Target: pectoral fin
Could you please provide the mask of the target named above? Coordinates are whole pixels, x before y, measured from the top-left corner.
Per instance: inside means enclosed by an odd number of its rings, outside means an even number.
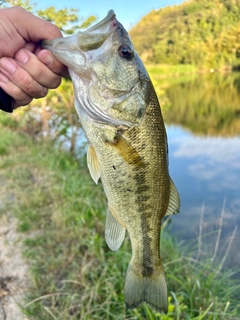
[[[166,214],[166,215],[170,215],[178,213],[180,208],[180,200],[178,192],[175,185],[174,184],[171,178],[170,179],[170,195],[168,207]]]
[[[109,208],[108,207],[107,214],[107,215],[105,227],[105,237],[109,248],[113,251],[117,251],[120,247],[124,239],[125,235],[125,229],[116,219],[111,212]]]
[[[144,167],[144,163],[142,159],[137,151],[127,140],[120,132],[117,136],[116,141],[112,142],[107,142],[112,145],[123,159],[128,163],[132,165]]]
[[[93,147],[90,145],[87,152],[87,163],[89,170],[91,176],[95,183],[97,184],[100,177],[100,169],[99,164],[96,153]]]

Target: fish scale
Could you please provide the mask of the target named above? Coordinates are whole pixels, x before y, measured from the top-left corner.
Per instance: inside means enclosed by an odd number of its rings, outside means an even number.
[[[178,193],[169,175],[168,166],[167,136],[158,99],[147,72],[135,50],[127,32],[117,20],[112,9],[105,18],[97,24],[84,32],[80,32],[73,36],[59,39],[43,41],[43,47],[48,49],[63,63],[67,65],[74,85],[75,106],[89,143],[87,162],[91,176],[96,183],[101,179],[108,202],[107,214],[105,228],[105,236],[109,248],[114,251],[118,250],[124,239],[126,229],[131,242],[132,252],[132,257],[127,270],[124,289],[125,304],[129,308],[135,308],[142,302],[146,302],[157,311],[167,313],[168,307],[167,288],[164,269],[160,255],[160,236],[162,219],[167,214],[173,214],[178,212],[180,203]]]

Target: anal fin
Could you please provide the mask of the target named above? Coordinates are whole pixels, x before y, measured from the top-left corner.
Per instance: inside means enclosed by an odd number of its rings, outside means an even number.
[[[168,208],[166,214],[166,215],[170,215],[178,213],[180,209],[180,199],[179,194],[174,183],[170,177],[170,194]]]
[[[120,247],[124,239],[125,235],[125,229],[116,219],[111,212],[109,208],[108,207],[107,214],[107,215],[105,227],[105,237],[109,248],[113,251],[117,251]]]

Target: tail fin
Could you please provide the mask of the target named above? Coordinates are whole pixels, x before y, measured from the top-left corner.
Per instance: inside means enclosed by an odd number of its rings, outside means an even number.
[[[131,309],[137,307],[140,303],[144,301],[150,305],[154,310],[158,312],[167,314],[168,310],[168,302],[167,287],[165,277],[164,269],[161,267],[157,276],[145,277],[141,275],[136,274],[131,266],[131,262],[127,271],[125,282],[124,294],[126,306]]]

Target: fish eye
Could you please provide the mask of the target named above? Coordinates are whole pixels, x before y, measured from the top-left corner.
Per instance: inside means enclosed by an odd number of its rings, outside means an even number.
[[[132,50],[128,45],[124,44],[120,46],[118,50],[118,52],[120,57],[125,59],[129,61],[132,60],[134,55]]]

